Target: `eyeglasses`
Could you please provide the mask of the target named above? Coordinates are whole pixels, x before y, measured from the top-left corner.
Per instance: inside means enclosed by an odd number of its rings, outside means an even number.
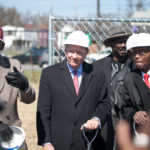
[[[116,44],[119,44],[126,43],[127,39],[125,38],[116,38],[118,39],[114,39],[112,42]]]

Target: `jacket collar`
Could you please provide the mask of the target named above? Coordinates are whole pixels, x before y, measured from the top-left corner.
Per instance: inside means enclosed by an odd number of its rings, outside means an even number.
[[[91,73],[93,69],[93,66],[92,65],[85,62],[83,62],[83,74],[81,83],[78,96],[76,94],[72,79],[72,78],[67,65],[67,60],[65,59],[61,64],[60,62],[60,66],[61,74],[62,78],[65,84],[72,95],[76,100],[76,103],[79,99],[80,101],[80,99],[86,90],[90,82],[91,78],[94,75]]]
[[[0,84],[1,82],[0,87],[0,93],[2,91],[4,86],[6,82],[5,78],[4,80],[6,74],[7,74],[10,69],[10,62],[8,58],[0,55],[0,72],[1,70],[0,79]]]
[[[8,58],[0,55],[0,66],[6,68],[10,68],[10,62]]]

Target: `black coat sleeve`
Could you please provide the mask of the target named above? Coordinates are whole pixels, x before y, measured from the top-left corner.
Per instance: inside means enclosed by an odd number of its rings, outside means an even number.
[[[111,108],[110,99],[108,97],[108,92],[106,79],[105,74],[101,73],[100,75],[99,88],[98,87],[99,93],[99,100],[98,105],[93,115],[94,118],[95,116],[99,118],[100,118],[101,124],[103,126],[105,122],[107,117],[110,113]]]
[[[36,117],[37,125],[38,142],[39,145],[45,144],[43,143],[51,142],[50,124],[51,116],[50,118],[51,114],[51,90],[49,86],[47,80],[48,82],[48,76],[46,71],[44,71],[46,70],[42,71],[40,82],[39,92],[37,108],[37,119]]]
[[[133,116],[137,110],[136,109],[136,108],[133,103],[132,96],[130,93],[132,93],[132,88],[128,86],[131,85],[127,83],[128,81],[129,80],[125,80],[124,83],[123,88],[122,86],[122,91],[119,91],[123,93],[120,93],[120,94],[122,98],[122,106],[121,111],[124,119],[130,121],[128,122],[132,122],[133,118]]]

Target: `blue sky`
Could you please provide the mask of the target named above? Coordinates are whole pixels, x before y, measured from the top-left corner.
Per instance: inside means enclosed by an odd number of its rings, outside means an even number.
[[[0,4],[5,7],[14,7],[20,12],[24,13],[28,11],[29,11],[34,14],[35,13],[49,13],[52,7],[53,12],[55,15],[74,16],[84,17],[91,16],[96,16],[96,4],[97,0],[1,0]],[[101,11],[103,14],[110,13],[116,13],[120,12],[121,14],[125,12],[126,10],[126,0],[100,0],[100,4]]]

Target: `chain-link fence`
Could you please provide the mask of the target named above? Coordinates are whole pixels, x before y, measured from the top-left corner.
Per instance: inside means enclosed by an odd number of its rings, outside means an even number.
[[[122,18],[118,19],[108,18],[79,18],[59,17],[55,17],[50,15],[49,20],[49,65],[51,65],[61,61],[64,59],[64,55],[62,55],[58,52],[65,50],[63,45],[64,41],[70,32],[74,31],[75,30],[81,30],[83,31],[89,36],[90,40],[90,53],[95,53],[91,59],[96,59],[94,60],[101,58],[106,55],[110,52],[110,48],[106,48],[103,44],[104,39],[108,37],[108,33],[111,27],[115,26],[113,25],[118,25],[123,27],[126,32],[145,32],[150,33],[150,19],[128,19]],[[58,57],[55,56],[56,52],[60,56]],[[92,62],[92,60],[89,61]]]

